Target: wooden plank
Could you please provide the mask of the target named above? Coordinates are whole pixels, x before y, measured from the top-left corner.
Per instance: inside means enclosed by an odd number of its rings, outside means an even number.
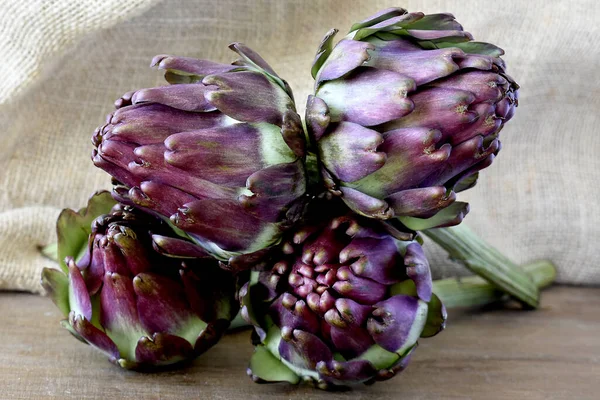
[[[278,399],[282,398],[325,399],[371,399],[375,398],[428,399],[558,399],[580,400],[600,398],[600,288],[554,287],[545,292],[541,310],[531,312],[490,307],[478,310],[452,310],[447,331],[433,338],[422,340],[409,368],[400,377],[368,387],[360,386],[349,393],[326,393],[306,386],[270,385],[254,385],[245,374],[246,364],[252,351],[248,331],[228,335],[222,342],[188,367],[180,370],[149,374],[124,371],[111,364],[99,353],[74,339],[57,324],[61,316],[48,299],[26,294],[0,293],[0,399],[104,399],[135,398],[147,400],[160,399]]]

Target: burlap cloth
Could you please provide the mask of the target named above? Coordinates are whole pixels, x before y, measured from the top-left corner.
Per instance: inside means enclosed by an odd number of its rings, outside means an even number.
[[[234,59],[227,46],[232,41],[242,41],[259,52],[293,86],[301,113],[311,88],[310,65],[321,36],[332,26],[346,31],[352,23],[386,7],[397,6],[429,13],[449,11],[479,40],[491,42],[505,48],[509,72],[522,85],[520,105],[516,116],[502,133],[504,148],[492,167],[485,171],[476,188],[461,196],[472,203],[472,211],[466,221],[475,230],[518,263],[549,257],[559,266],[558,282],[581,284],[600,284],[600,212],[600,157],[600,87],[598,83],[600,1],[403,1],[258,1],[226,0],[222,1],[90,0],[86,1],[0,0],[0,125],[0,289],[39,291],[40,268],[52,263],[40,256],[37,247],[54,241],[54,221],[62,207],[80,208],[95,189],[109,187],[109,177],[90,163],[92,131],[112,108],[112,102],[125,91],[164,83],[160,73],[147,68],[153,55],[164,53],[191,56],[225,62]],[[458,271],[435,246],[427,246],[438,277]]]

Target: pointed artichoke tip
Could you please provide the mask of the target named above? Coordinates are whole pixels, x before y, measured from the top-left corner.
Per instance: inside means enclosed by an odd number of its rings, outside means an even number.
[[[246,47],[243,43],[235,41],[233,42],[231,42],[228,46],[228,48],[236,52],[238,52],[240,51],[240,47]]]
[[[162,70],[162,66],[160,65],[162,62],[164,60],[170,57],[170,56],[165,54],[161,54],[153,57],[150,64],[150,67],[157,67]]]

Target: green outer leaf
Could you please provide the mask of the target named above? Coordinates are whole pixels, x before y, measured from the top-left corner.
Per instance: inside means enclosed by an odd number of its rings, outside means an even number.
[[[49,268],[45,268],[42,270],[41,283],[51,299],[65,317],[68,317],[70,311],[69,298],[69,288],[68,277],[60,270]]]
[[[255,351],[251,358],[249,366],[253,376],[257,377],[268,382],[288,382],[292,384],[296,384],[300,382],[299,376],[289,369],[268,350],[264,346],[260,345],[255,348]]]
[[[446,310],[439,297],[433,293],[432,298],[428,304],[428,310],[427,319],[421,335],[422,338],[425,338],[434,336],[443,330],[445,327],[447,316]]]
[[[460,181],[455,185],[454,184],[453,190],[457,193],[472,188],[476,185],[479,176],[479,172],[477,172]]]
[[[389,290],[390,292],[390,296],[401,295],[407,295],[417,297],[417,293],[416,288],[414,281],[407,279],[407,280],[397,283],[391,286]]]
[[[387,351],[378,345],[374,344],[366,351],[355,359],[369,361],[375,368],[380,369],[385,369],[389,368],[397,362],[403,354],[396,353]]]
[[[318,72],[321,68],[329,56],[332,51],[333,47],[332,43],[335,36],[338,31],[337,29],[331,29],[325,36],[322,41],[317,51],[311,70],[312,79],[316,79]]]
[[[68,269],[63,260],[68,256],[79,257],[84,252],[88,242],[88,238],[91,232],[91,223],[96,217],[109,212],[116,202],[107,191],[101,191],[95,193],[88,201],[87,206],[76,212],[70,209],[64,209],[60,214],[57,221],[58,253],[58,260],[62,270],[68,274]]]
[[[42,255],[43,255],[53,261],[58,262],[58,244],[59,243],[55,242],[41,248]]]
[[[374,25],[389,19],[403,15],[407,13],[406,9],[398,8],[390,8],[387,12],[378,16],[377,18],[369,19],[365,21],[353,24],[351,28],[350,27],[350,32],[354,31]]]
[[[394,352],[387,351],[378,345],[373,345],[356,359],[361,360],[368,360],[377,370],[391,368],[399,359],[407,354],[416,344],[425,326],[428,312],[428,304],[423,301],[419,300],[419,309],[411,328],[408,338],[402,347]]]
[[[462,50],[468,54],[477,54],[486,55],[494,57],[499,57],[504,54],[504,50],[492,44],[483,42],[477,42],[473,41],[456,43],[444,40],[443,42],[435,42],[435,48],[441,48],[456,47]]]

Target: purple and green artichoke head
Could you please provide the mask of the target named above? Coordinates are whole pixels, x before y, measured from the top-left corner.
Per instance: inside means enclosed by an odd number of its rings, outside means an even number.
[[[418,241],[398,240],[382,228],[383,223],[354,216],[338,216],[325,223],[309,224],[299,229],[281,246],[281,256],[261,272],[253,272],[251,279],[240,291],[241,315],[255,327],[255,351],[247,373],[257,382],[310,382],[323,389],[388,379],[405,368],[420,337],[433,336],[444,327],[446,315],[444,307],[432,291],[432,283],[429,265]]]
[[[289,87],[258,54],[241,44],[235,43],[230,46],[241,58],[230,65],[183,57],[161,55],[154,58],[151,65],[166,71],[165,76],[170,85],[128,92],[115,102],[117,109],[107,117],[106,124],[98,128],[93,135],[93,163],[112,175],[117,182],[112,195],[122,203],[140,208],[166,220],[183,236],[189,239],[221,261],[262,251],[280,241],[282,233],[294,223],[302,207],[306,186],[304,161],[305,155],[305,134]]]
[[[81,341],[91,345],[107,355],[110,361],[124,368],[145,370],[154,367],[166,366],[193,359],[216,343],[227,328],[239,308],[234,278],[218,267],[217,261],[209,259],[175,259],[159,254],[153,248],[151,233],[166,235],[171,230],[164,222],[149,215],[145,215],[129,206],[115,205],[109,213],[98,216],[94,212],[107,208],[111,196],[105,191],[91,199],[89,207],[77,213],[71,210],[64,210],[57,223],[59,240],[58,249],[59,256],[73,251],[61,266],[61,270],[45,268],[42,274],[42,284],[65,317],[62,325]]]
[[[333,38],[337,30],[330,31],[323,39],[314,62],[312,72],[315,79],[315,94],[309,98],[306,117],[309,134],[315,143],[321,164],[321,173],[330,192],[341,197],[352,210],[364,216],[381,219],[397,218],[410,229],[417,230],[459,224],[468,211],[468,204],[456,201],[456,193],[471,187],[476,183],[478,171],[490,165],[500,149],[499,132],[514,113],[518,102],[518,85],[506,72],[504,61],[499,57],[505,52],[494,45],[475,41],[450,14],[425,15],[419,12],[410,13],[393,7],[352,26],[350,33],[334,46]]]

